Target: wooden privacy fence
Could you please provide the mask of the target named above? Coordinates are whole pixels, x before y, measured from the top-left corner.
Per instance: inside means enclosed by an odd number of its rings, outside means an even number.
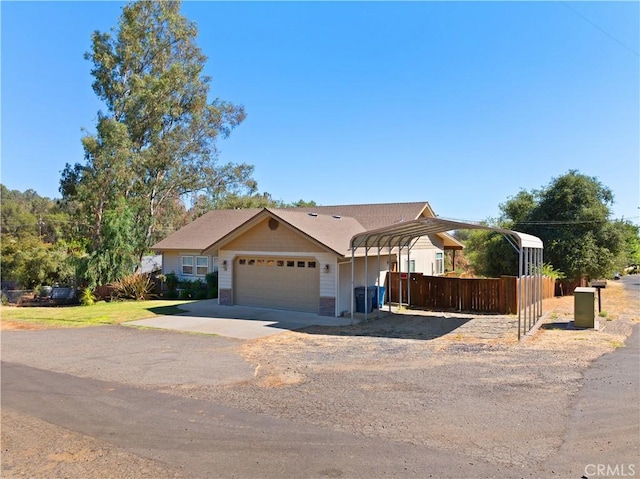
[[[499,278],[478,279],[474,278],[457,278],[426,276],[420,273],[411,273],[410,307],[416,307],[430,309],[452,310],[504,314],[516,314],[518,310],[518,285],[520,281],[525,289],[532,287],[533,277],[524,277],[520,279],[512,276],[503,276]],[[400,298],[399,277],[402,276],[401,287],[401,292],[402,303],[406,304],[409,296],[407,288],[409,275],[405,273],[392,272],[387,274],[386,283],[387,300],[397,304]],[[543,299],[554,297],[554,279],[542,277],[542,295]]]

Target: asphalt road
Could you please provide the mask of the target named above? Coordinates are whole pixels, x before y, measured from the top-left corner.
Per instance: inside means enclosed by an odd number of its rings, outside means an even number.
[[[189,399],[109,382],[71,376],[17,364],[2,363],[2,405],[95,438],[104,440],[138,455],[172,465],[191,477],[303,478],[338,477],[521,477],[517,470],[484,463],[463,456],[391,441],[367,439],[329,430],[245,412],[205,401]]]

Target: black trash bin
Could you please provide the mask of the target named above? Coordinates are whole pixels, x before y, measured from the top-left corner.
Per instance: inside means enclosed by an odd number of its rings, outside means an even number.
[[[377,304],[376,297],[377,287],[355,287],[356,312],[361,313],[371,313],[375,306],[377,308]],[[367,290],[365,295],[365,289]]]

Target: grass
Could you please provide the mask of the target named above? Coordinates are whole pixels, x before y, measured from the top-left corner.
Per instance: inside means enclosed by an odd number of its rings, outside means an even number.
[[[9,307],[3,306],[0,310],[0,315],[3,323],[9,322],[24,326],[69,327],[81,327],[99,325],[109,325],[153,317],[159,315],[171,315],[186,312],[178,306],[191,302],[183,300],[155,300],[153,301],[134,301],[100,302],[90,306],[35,307]]]

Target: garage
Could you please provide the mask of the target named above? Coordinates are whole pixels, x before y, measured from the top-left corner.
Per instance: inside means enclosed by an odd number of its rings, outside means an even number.
[[[240,256],[234,259],[234,288],[235,304],[249,306],[263,307],[317,313],[319,308],[319,263],[315,258],[291,257],[280,257]]]

